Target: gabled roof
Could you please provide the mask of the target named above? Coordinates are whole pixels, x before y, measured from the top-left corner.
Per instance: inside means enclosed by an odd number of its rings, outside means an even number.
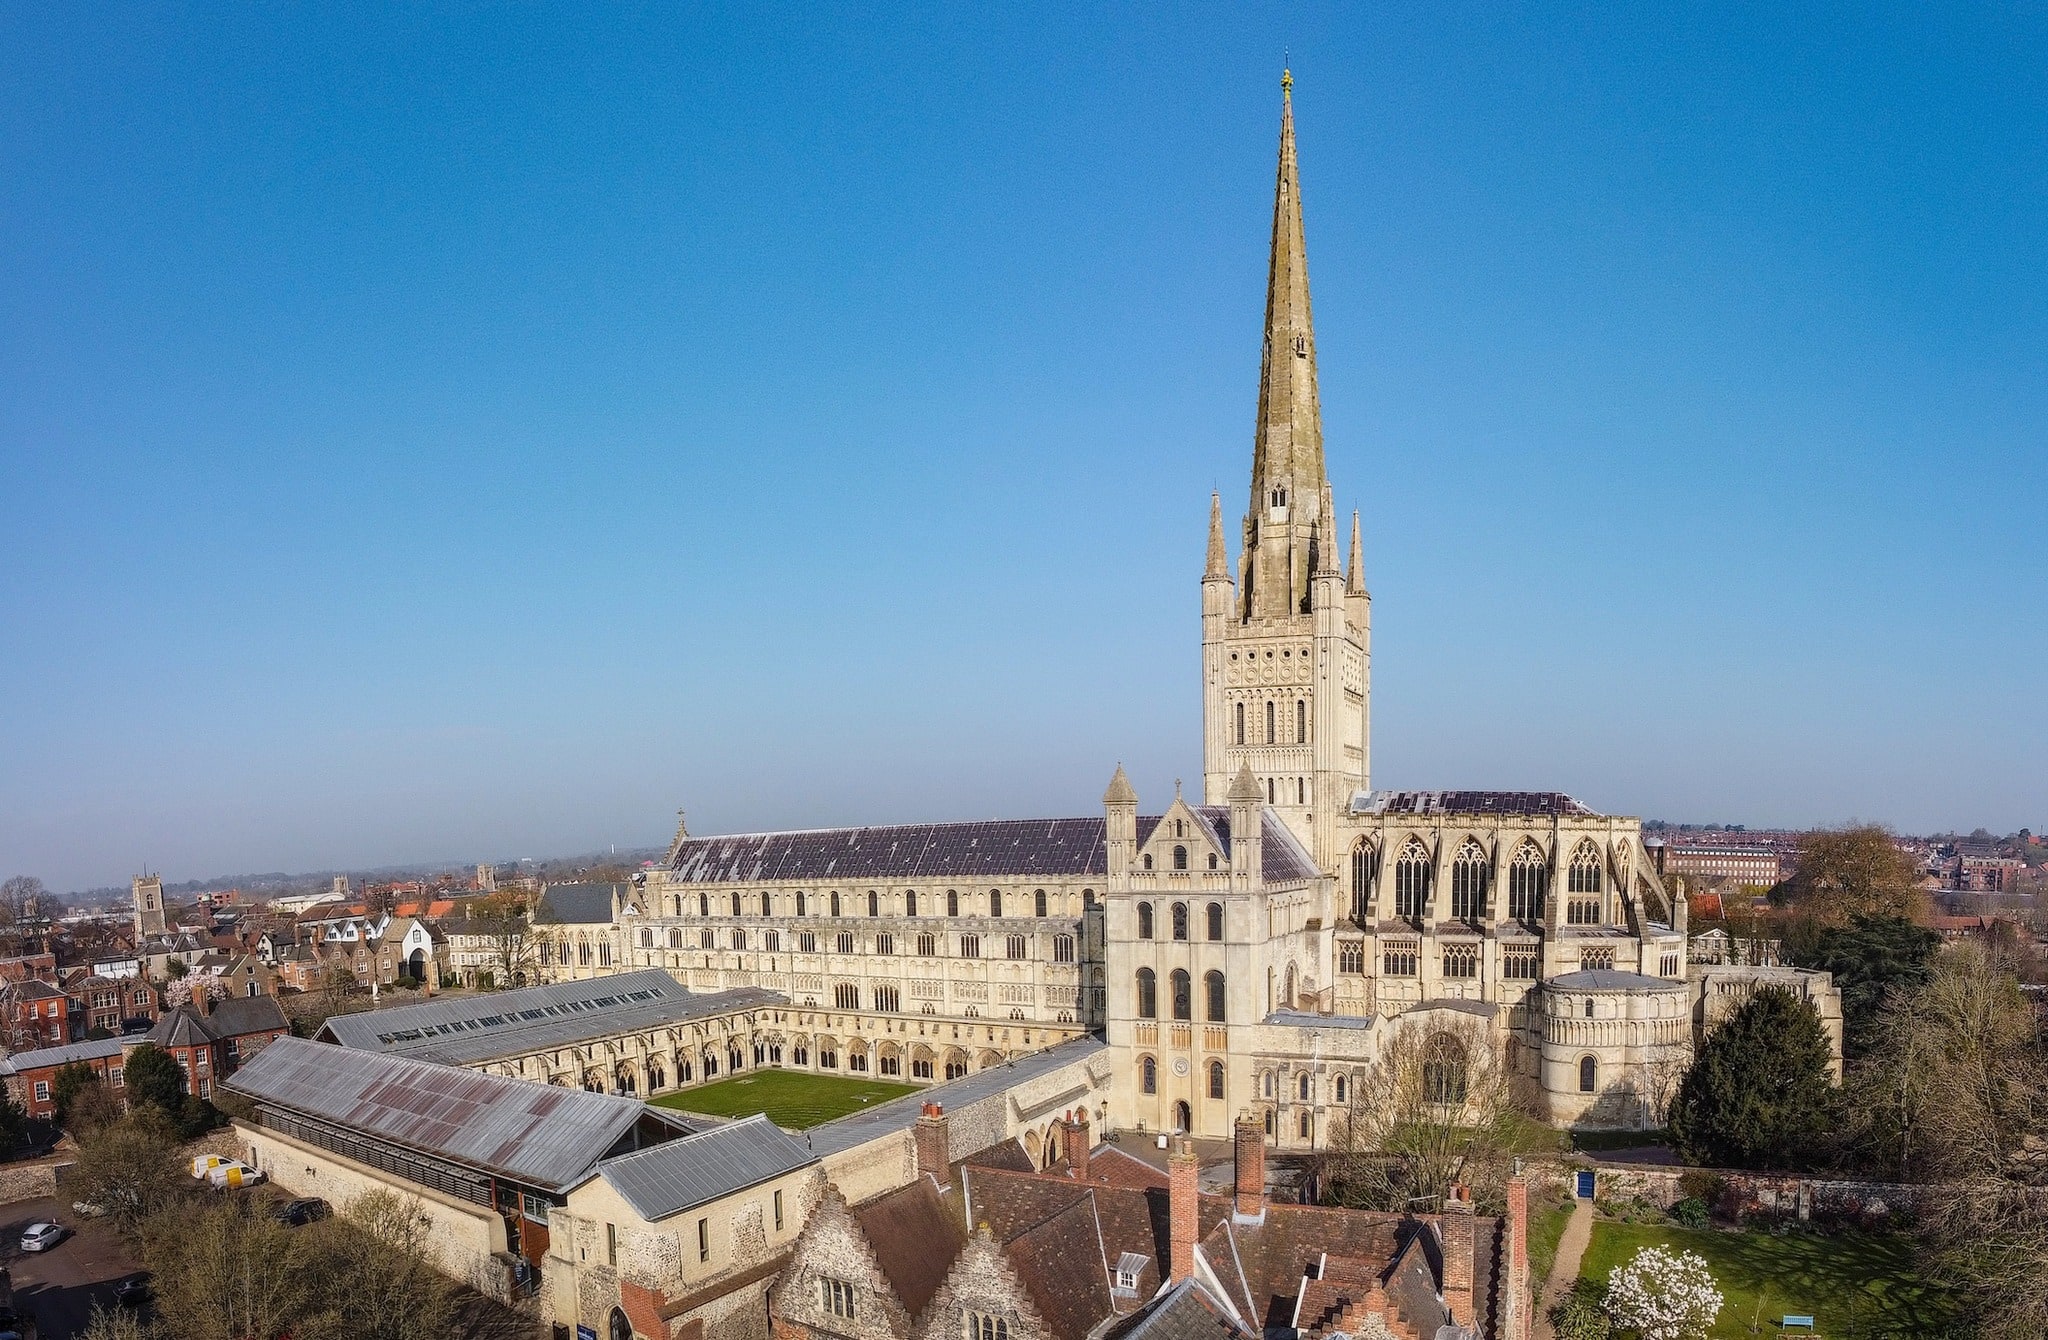
[[[950,1270],[967,1238],[956,1193],[941,1191],[928,1177],[919,1176],[906,1185],[849,1208],[866,1237],[877,1264],[898,1298],[912,1317],[920,1316]]]
[[[645,1219],[652,1222],[710,1202],[817,1162],[815,1154],[759,1113],[744,1120],[723,1125],[608,1160],[598,1166],[597,1173]]]
[[[629,1097],[598,1094],[285,1037],[274,1041],[225,1082],[225,1087],[256,1101],[532,1186],[560,1192],[581,1183],[647,1120],[687,1133],[688,1122]]]
[[[0,1061],[0,1073],[22,1073],[35,1069],[47,1068],[96,1059],[108,1059],[121,1055],[124,1049],[122,1038],[78,1042],[57,1047],[17,1052]]]
[[[1192,1278],[1175,1285],[1108,1333],[1105,1340],[1256,1340],[1256,1336],[1241,1329],[1209,1290]]]
[[[628,886],[608,883],[550,884],[542,893],[536,922],[544,924],[610,924],[613,919],[613,904],[615,896],[622,894]]]
[[[879,1104],[812,1128],[806,1133],[811,1149],[824,1156],[859,1146],[894,1131],[910,1130],[925,1103],[938,1102],[949,1111],[958,1111],[975,1102],[1001,1093],[1107,1050],[1107,1044],[1093,1035],[1083,1035],[991,1068]]]

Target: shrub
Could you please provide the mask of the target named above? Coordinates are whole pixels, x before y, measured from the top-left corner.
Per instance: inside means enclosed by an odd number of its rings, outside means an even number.
[[[1694,1229],[1707,1228],[1709,1221],[1709,1209],[1706,1203],[1697,1198],[1687,1197],[1673,1204],[1668,1212],[1671,1219],[1682,1226]]]
[[[1616,1325],[1638,1333],[1645,1340],[1690,1340],[1705,1336],[1722,1307],[1723,1295],[1715,1283],[1705,1260],[1696,1253],[1646,1246],[1630,1262],[1613,1270],[1606,1299],[1608,1316]]]
[[[1582,1279],[1575,1281],[1571,1289],[1551,1307],[1548,1314],[1557,1340],[1609,1340],[1612,1330],[1606,1307],[1606,1289],[1595,1281]]]

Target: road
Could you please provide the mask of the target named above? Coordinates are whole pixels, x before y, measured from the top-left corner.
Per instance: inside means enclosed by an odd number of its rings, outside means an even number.
[[[11,1272],[18,1311],[36,1317],[43,1340],[69,1340],[85,1327],[95,1301],[111,1308],[114,1284],[140,1273],[140,1264],[124,1239],[103,1219],[86,1219],[52,1198],[9,1203],[0,1207],[0,1260]],[[54,1219],[75,1232],[51,1250],[41,1253],[22,1253],[19,1248],[20,1232],[31,1222]]]

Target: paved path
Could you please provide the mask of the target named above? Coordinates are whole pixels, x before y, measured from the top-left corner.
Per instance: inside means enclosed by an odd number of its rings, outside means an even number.
[[[1583,1255],[1589,1243],[1594,1214],[1592,1200],[1575,1199],[1574,1207],[1560,1240],[1549,1276],[1545,1282],[1534,1322],[1534,1340],[1553,1340],[1553,1331],[1547,1315],[1549,1308],[1569,1291],[1579,1274]]]

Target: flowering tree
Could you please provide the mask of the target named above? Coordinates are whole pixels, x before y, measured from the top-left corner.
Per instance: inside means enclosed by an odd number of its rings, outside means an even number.
[[[1638,1332],[1646,1340],[1692,1340],[1706,1335],[1723,1304],[1723,1295],[1716,1285],[1704,1258],[1691,1252],[1646,1246],[1631,1261],[1612,1272],[1607,1300],[1609,1314],[1615,1325]]]
[[[217,973],[203,973],[179,977],[166,984],[162,990],[162,997],[167,1008],[190,1003],[194,989],[202,990],[209,1002],[218,1002],[227,998],[228,984]]]

